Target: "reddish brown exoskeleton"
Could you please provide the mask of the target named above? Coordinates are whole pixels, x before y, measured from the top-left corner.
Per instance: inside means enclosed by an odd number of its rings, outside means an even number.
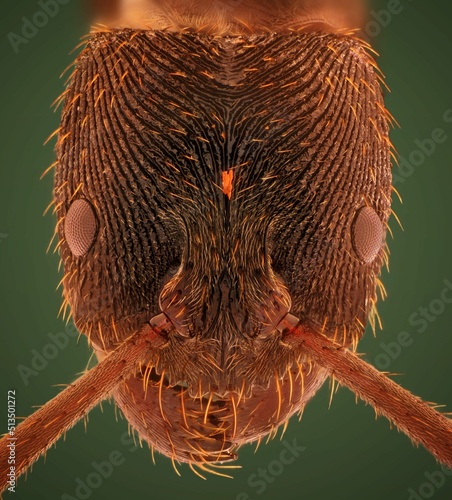
[[[69,428],[101,400],[111,395],[134,429],[152,447],[175,460],[214,472],[215,466],[236,459],[239,446],[266,437],[304,407],[328,377],[335,377],[444,463],[452,467],[451,421],[382,375],[354,354],[369,316],[375,315],[379,271],[386,259],[385,236],[390,211],[391,175],[389,128],[376,66],[357,30],[361,2],[216,0],[192,2],[133,0],[111,7],[95,28],[77,63],[64,98],[65,102],[59,134],[54,193],[64,277],[64,295],[79,330],[87,335],[100,364],[18,426],[17,475],[23,472]],[[4,439],[1,444],[1,487],[5,487],[7,450]]]

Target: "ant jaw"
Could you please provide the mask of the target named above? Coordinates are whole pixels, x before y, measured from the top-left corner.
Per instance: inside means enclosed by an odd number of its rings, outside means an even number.
[[[202,358],[193,358],[203,347],[202,341],[191,339],[184,341],[177,335],[178,329],[165,313],[161,313],[149,320],[149,327],[156,333],[156,339],[169,339],[157,355],[158,359],[148,362],[142,361],[137,371],[116,387],[112,394],[116,403],[132,427],[150,447],[176,461],[189,463],[191,467],[203,467],[207,464],[218,465],[236,460],[238,450],[242,445],[274,436],[277,429],[296,413],[301,414],[306,404],[322,385],[327,376],[326,370],[308,363],[304,364],[295,362],[287,365],[283,374],[274,369],[265,388],[253,382],[247,391],[242,373],[238,379],[241,385],[228,389],[212,384],[213,377],[217,375],[214,364],[201,366]],[[191,343],[196,344],[195,350],[189,351]],[[175,364],[180,365],[180,371],[174,372]],[[209,372],[209,378],[202,377],[205,370]],[[276,338],[281,334],[275,330]]]

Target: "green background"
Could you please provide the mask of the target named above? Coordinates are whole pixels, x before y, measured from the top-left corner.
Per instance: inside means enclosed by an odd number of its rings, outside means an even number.
[[[175,475],[170,461],[158,455],[155,467],[146,448],[130,451],[131,446],[120,443],[128,424],[119,417],[117,423],[113,406],[107,403],[91,412],[86,432],[81,422],[42,459],[34,465],[32,474],[20,479],[15,498],[58,500],[65,493],[75,498],[76,478],[84,480],[93,470],[91,461],[104,462],[115,449],[121,452],[125,462],[91,494],[91,499],[237,499],[242,491],[252,499],[324,499],[353,500],[362,498],[395,500],[410,499],[409,488],[422,493],[421,498],[452,499],[452,475],[440,486],[428,487],[426,475],[441,468],[426,451],[413,447],[408,438],[392,429],[384,418],[376,420],[372,409],[358,402],[348,390],[340,388],[328,410],[329,389],[327,384],[306,409],[302,422],[293,419],[284,438],[307,449],[261,493],[246,481],[260,468],[267,469],[283,449],[278,439],[254,452],[252,447],[242,448],[239,462],[243,467],[232,480],[210,477],[205,482],[193,475],[186,466],[180,467],[182,478]],[[53,231],[54,217],[41,215],[51,199],[52,178],[38,179],[54,158],[51,144],[43,148],[43,142],[58,125],[59,118],[48,107],[64,88],[59,76],[74,58],[69,53],[87,29],[78,1],[69,1],[16,55],[6,35],[11,32],[20,33],[23,16],[32,17],[40,8],[37,1],[4,0],[0,34],[2,73],[1,84],[0,217],[0,235],[0,316],[1,350],[0,429],[6,429],[7,389],[16,389],[18,417],[30,414],[33,406],[43,404],[60,390],[54,385],[68,383],[86,367],[90,353],[83,338],[78,344],[75,339],[25,385],[17,369],[19,364],[30,366],[33,348],[41,351],[49,342],[48,334],[63,331],[65,325],[57,316],[60,303],[58,258],[45,252]],[[397,187],[405,202],[394,201],[394,208],[404,227],[404,233],[392,218],[391,273],[383,276],[389,298],[379,306],[385,329],[374,338],[369,330],[359,347],[372,364],[384,351],[381,345],[391,343],[401,331],[409,332],[413,341],[390,365],[389,371],[399,373],[398,382],[424,399],[444,404],[452,412],[452,305],[447,305],[422,334],[409,324],[409,316],[439,297],[446,278],[452,282],[451,192],[452,182],[452,124],[443,122],[443,113],[452,107],[452,7],[450,3],[400,0],[403,10],[371,41],[381,55],[379,63],[393,92],[386,97],[388,107],[402,127],[391,134],[399,153],[406,158],[418,147],[414,141],[427,139],[439,127],[449,137]],[[373,2],[375,11],[397,4],[397,0]]]

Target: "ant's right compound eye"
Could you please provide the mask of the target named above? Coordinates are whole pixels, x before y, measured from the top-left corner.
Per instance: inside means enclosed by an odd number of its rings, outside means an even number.
[[[80,199],[73,202],[68,211],[65,219],[64,228],[65,237],[68,245],[73,255],[79,257],[85,255],[90,249],[95,241],[98,225],[94,211],[90,203],[82,199]]]
[[[372,263],[376,258],[384,244],[385,238],[385,233],[383,225],[378,215],[373,208],[367,206],[360,209],[354,222],[352,237],[355,251],[359,258],[367,264]]]

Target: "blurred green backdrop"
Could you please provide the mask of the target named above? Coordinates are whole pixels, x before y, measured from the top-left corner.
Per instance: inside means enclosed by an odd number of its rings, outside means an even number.
[[[372,43],[381,55],[379,62],[392,93],[387,95],[387,105],[402,127],[391,134],[399,153],[406,159],[395,184],[403,199],[403,205],[395,199],[394,208],[404,227],[404,233],[392,219],[391,273],[383,276],[389,297],[379,308],[385,328],[375,339],[369,330],[359,347],[369,361],[384,369],[401,374],[395,380],[425,399],[443,404],[452,411],[452,306],[438,301],[447,279],[452,283],[451,189],[452,185],[452,110],[452,42],[452,5],[446,2],[422,2],[418,0],[373,1],[373,22],[366,27]],[[373,409],[358,403],[347,389],[340,389],[328,410],[329,390],[327,384],[307,408],[301,423],[293,419],[283,440],[306,448],[294,462],[282,469],[275,463],[284,445],[277,439],[255,452],[253,447],[242,448],[239,462],[243,467],[232,480],[210,477],[205,482],[193,475],[186,467],[181,467],[182,477],[176,475],[169,460],[157,455],[157,466],[153,466],[148,449],[136,449],[122,438],[128,424],[116,415],[109,402],[91,412],[86,432],[81,422],[43,459],[36,463],[27,479],[20,478],[15,497],[25,500],[84,499],[221,499],[238,500],[275,498],[321,500],[452,498],[452,476],[448,476],[426,451],[414,448],[407,437],[391,429],[386,419],[375,420]],[[29,19],[42,9],[37,0],[4,0],[1,24],[2,97],[0,165],[0,315],[1,348],[0,433],[6,430],[7,390],[16,389],[18,417],[30,414],[33,406],[43,404],[60,390],[54,385],[68,383],[86,367],[90,354],[84,339],[70,338],[69,346],[54,350],[49,335],[64,331],[64,323],[57,316],[60,303],[58,258],[45,252],[53,232],[54,218],[41,216],[51,199],[52,175],[40,181],[40,175],[53,161],[52,145],[43,146],[44,141],[58,126],[59,116],[51,111],[49,106],[65,87],[59,76],[74,58],[69,53],[88,29],[78,1],[67,1],[52,19],[36,18],[42,25],[26,44],[9,34],[21,34],[24,17]],[[115,450],[120,453],[120,465],[99,485],[93,478],[93,462],[105,462]],[[32,374],[24,375],[25,367],[32,368],[32,358],[43,351],[47,359]],[[398,347],[392,344],[403,330],[409,333],[410,345]],[[258,469],[267,470],[268,481],[257,483]],[[92,492],[77,490],[77,485],[90,480]],[[428,322],[416,324],[414,314],[430,315]],[[433,136],[437,143],[424,141]]]

